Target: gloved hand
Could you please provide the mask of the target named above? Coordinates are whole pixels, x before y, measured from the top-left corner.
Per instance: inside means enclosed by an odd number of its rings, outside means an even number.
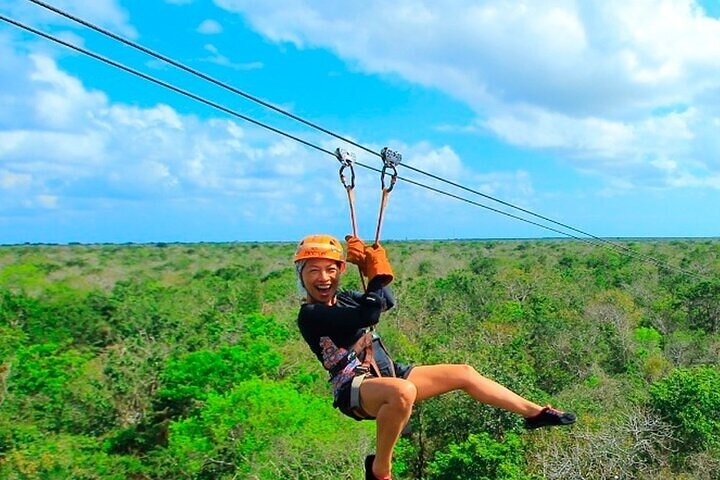
[[[365,251],[366,247],[362,240],[357,237],[348,234],[345,238],[347,245],[347,254],[346,259],[348,262],[359,266],[361,271],[365,276],[365,266],[366,256]]]
[[[364,273],[371,282],[376,277],[378,277],[382,285],[386,286],[391,283],[394,277],[393,272],[384,248],[378,244],[365,248],[365,264]]]

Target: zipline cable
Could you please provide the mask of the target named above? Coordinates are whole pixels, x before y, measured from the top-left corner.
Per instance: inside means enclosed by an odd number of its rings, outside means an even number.
[[[151,82],[226,113],[266,129],[320,151],[334,156],[333,152],[274,127],[237,112],[205,98],[139,71],[91,51],[75,45],[0,14],[0,20],[4,21],[34,34],[83,54]]]
[[[314,149],[335,157],[335,153],[296,136],[285,132],[279,129],[258,121],[240,113],[170,84],[115,61],[51,35],[0,14],[0,20],[4,21],[17,27],[100,61],[180,94],[231,115],[237,117],[301,143]],[[585,241],[585,239],[521,217],[459,196],[398,175],[397,179],[477,206],[563,235]],[[356,161],[354,165],[383,174],[386,173],[381,169]]]
[[[364,146],[314,123],[285,110],[246,92],[175,60],[169,57],[96,25],[40,0],[27,0],[30,2],[42,7],[93,30],[169,64],[240,96],[290,118],[305,125],[322,132],[374,155],[380,156],[380,154]]]
[[[130,40],[54,6],[40,0],[28,0],[28,1],[113,39],[211,83],[310,127],[356,147],[364,151],[382,158],[382,154],[375,151],[361,144],[263,100],[255,96],[197,70],[169,57]],[[627,247],[605,239],[562,222],[557,221],[548,217],[458,183],[404,163],[403,166],[412,171],[508,207],[574,232],[593,238],[598,241],[628,252],[636,253]],[[656,259],[648,257],[657,263]]]
[[[78,52],[155,84],[163,87],[199,102],[300,143],[314,149],[335,157],[335,153],[296,136],[247,116],[164,81],[151,76],[115,61],[24,24],[0,13],[0,20]],[[651,261],[660,267],[700,279],[697,274],[670,265],[653,258],[645,256],[623,246],[589,234],[596,242],[519,216],[439,189],[408,178],[397,175],[394,178],[426,189],[505,216],[514,219],[596,246],[608,245],[625,250],[627,255]],[[356,161],[355,164],[367,169],[384,174],[383,170]],[[449,182],[439,177],[435,177],[439,180]],[[473,191],[465,187],[459,186],[466,190]],[[579,230],[569,227],[575,231]]]
[[[242,90],[173,59],[117,34],[78,17],[68,12],[40,0],[28,0],[28,1],[111,38],[125,45],[140,51],[220,87],[310,127],[356,147],[366,152],[382,158],[382,154],[348,138],[276,106]],[[490,200],[583,235],[589,236],[604,242],[602,238],[508,202],[478,191],[404,163],[403,166],[410,170]]]

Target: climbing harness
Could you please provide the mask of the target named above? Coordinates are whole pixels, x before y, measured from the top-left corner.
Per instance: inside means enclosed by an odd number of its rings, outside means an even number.
[[[396,167],[400,164],[402,158],[401,154],[385,147],[381,151],[381,157],[384,163],[381,173],[381,181],[382,193],[374,244],[378,246],[385,209],[386,208],[390,192],[392,191],[397,180],[398,175]],[[387,186],[385,181],[386,175],[390,175],[390,180]]]
[[[367,331],[347,350],[336,346],[329,337],[321,337],[321,344],[323,351],[323,364],[330,374],[330,381],[333,385],[333,390],[337,399],[337,390],[350,382],[349,405],[350,412],[358,419],[370,419],[375,418],[363,410],[360,401],[360,387],[364,379],[383,376],[383,371],[376,361],[374,352],[380,349],[384,352],[385,357],[389,359],[389,354],[380,337],[372,331]],[[390,377],[397,376],[392,361],[386,367]]]
[[[341,385],[350,380],[350,411],[359,419],[373,418],[360,405],[360,387],[364,379],[369,376],[380,376],[380,371],[374,358],[373,351],[373,342],[388,354],[378,335],[374,333],[374,328],[369,327],[366,332],[352,347],[345,357],[338,361],[329,369],[331,378],[334,384]],[[381,150],[381,158],[383,162],[383,167],[380,174],[382,191],[374,242],[375,246],[379,245],[380,235],[385,212],[390,194],[394,187],[398,177],[397,166],[401,163],[402,155],[386,147]],[[354,169],[355,155],[338,147],[335,151],[335,156],[341,164],[339,171],[340,180],[347,193],[352,227],[353,236],[358,237],[358,231],[354,200],[355,174]],[[366,290],[365,280],[360,270],[360,276],[364,290]],[[349,182],[345,175],[345,170],[349,170],[350,176]],[[395,376],[394,369],[391,363],[391,375]],[[388,176],[390,181],[385,182]]]

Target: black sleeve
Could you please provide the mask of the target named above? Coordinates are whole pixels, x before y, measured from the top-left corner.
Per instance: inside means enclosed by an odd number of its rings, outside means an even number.
[[[330,306],[319,304],[306,304],[302,306],[299,319],[309,321],[317,328],[322,331],[333,332],[340,330],[354,335],[357,330],[377,324],[385,305],[384,299],[374,295],[363,294],[358,297],[352,295],[355,305],[340,305]]]
[[[369,282],[365,296],[373,295],[379,301],[383,303],[383,311],[391,309],[396,303],[393,295],[389,287],[382,285],[380,278],[376,277]]]

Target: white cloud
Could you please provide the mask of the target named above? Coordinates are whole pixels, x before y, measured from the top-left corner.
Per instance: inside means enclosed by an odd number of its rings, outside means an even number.
[[[80,17],[89,22],[111,30],[122,35],[132,38],[138,38],[138,32],[130,22],[128,13],[120,4],[118,0],[55,0],[49,3],[53,6],[72,15]],[[0,0],[0,7],[13,17],[21,19],[37,26],[39,22],[44,25],[61,25],[65,27],[75,24],[55,13],[29,2],[19,2],[15,0]]]
[[[616,0],[551,0],[546,2],[462,1],[431,2],[427,1],[336,3],[306,0],[267,3],[244,0],[214,0],[220,7],[240,13],[260,32],[274,42],[291,42],[300,48],[325,47],[367,72],[398,75],[410,82],[436,88],[472,107],[478,116],[477,124],[512,145],[552,150],[584,171],[612,178],[632,177],[635,184],[657,185],[661,178],[667,187],[685,183],[688,176],[713,178],[720,173],[720,146],[709,126],[718,119],[717,94],[720,89],[720,20],[708,16],[694,0],[642,0],[631,2]],[[658,167],[667,158],[679,166],[672,173]]]
[[[30,55],[35,67],[29,77],[32,82],[45,85],[50,88],[41,87],[36,90],[37,94],[35,98],[35,112],[39,120],[45,122],[50,126],[57,128],[61,128],[65,125],[78,123],[89,112],[93,111],[107,102],[105,95],[99,92],[86,91],[79,80],[59,70],[53,60],[47,57],[38,55]]]
[[[85,208],[87,204],[101,204],[111,208],[128,200],[165,202],[193,200],[205,204],[226,203],[256,211],[258,216],[269,221],[269,211],[295,203],[298,197],[320,194],[324,188],[335,190],[334,178],[318,182],[314,180],[316,156],[287,139],[225,119],[202,120],[194,116],[183,115],[168,105],[141,107],[111,102],[104,93],[88,89],[79,79],[60,69],[50,57],[33,55],[15,65],[19,67],[15,74],[26,80],[17,83],[18,89],[7,93],[24,99],[8,106],[12,109],[5,113],[14,121],[0,125],[0,211],[46,209],[62,207],[63,211]],[[328,158],[329,172],[335,171],[333,160]],[[37,106],[33,111],[23,107],[29,104]],[[301,204],[300,211],[311,207]]]
[[[7,189],[23,187],[29,186],[32,180],[32,176],[28,174],[18,174],[7,171],[0,171],[0,187]]]
[[[207,35],[212,35],[222,33],[223,29],[220,23],[211,19],[207,19],[202,21],[199,25],[196,30],[199,33]]]
[[[212,56],[204,58],[204,61],[227,67],[239,71],[255,70],[263,68],[263,64],[259,62],[235,63],[225,56],[221,54],[216,46],[212,44],[205,44],[204,49],[212,54]]]
[[[38,205],[44,208],[48,209],[52,209],[58,207],[58,197],[51,195],[38,195],[36,199]]]

